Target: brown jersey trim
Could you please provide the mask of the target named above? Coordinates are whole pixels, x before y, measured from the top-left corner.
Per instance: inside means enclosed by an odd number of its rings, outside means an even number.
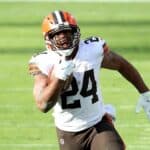
[[[108,46],[105,42],[103,45],[104,54],[108,53],[110,51]]]

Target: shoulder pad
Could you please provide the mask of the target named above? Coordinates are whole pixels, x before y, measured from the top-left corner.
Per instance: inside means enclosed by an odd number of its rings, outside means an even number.
[[[100,37],[92,36],[87,38],[84,40],[85,45],[86,44],[88,44],[97,42],[101,42],[103,46],[104,42],[105,44],[105,40],[104,40]]]
[[[45,51],[44,51],[37,53],[33,54],[33,57],[36,57],[43,54],[47,54],[49,52]]]
[[[92,36],[87,38],[84,40],[84,43],[89,44],[91,42],[98,42],[99,40],[99,38],[97,37]]]

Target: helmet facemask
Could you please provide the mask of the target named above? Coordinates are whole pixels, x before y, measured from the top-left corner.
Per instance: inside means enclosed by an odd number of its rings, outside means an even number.
[[[51,32],[47,33],[45,37],[46,41],[46,45],[48,45],[51,47],[47,49],[49,49],[52,50],[62,56],[62,55],[65,56],[70,56],[75,49],[78,46],[79,42],[80,36],[79,28],[75,27],[64,27],[61,26],[57,29],[56,29]]]

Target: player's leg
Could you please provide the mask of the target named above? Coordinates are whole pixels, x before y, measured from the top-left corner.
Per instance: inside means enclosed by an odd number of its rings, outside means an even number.
[[[63,131],[59,129],[57,129],[58,142],[59,144],[60,150],[85,150],[84,146],[85,146],[88,139],[88,136],[87,138],[85,137],[89,134],[87,133],[92,131],[86,130],[79,132],[69,132]]]
[[[91,150],[125,150],[125,149],[124,145],[122,141],[119,137],[114,134],[114,132],[110,131],[105,131],[101,133],[96,135],[93,140],[91,144]]]
[[[91,150],[125,150],[125,146],[123,141],[118,133],[115,129],[113,125],[107,117],[104,117],[102,121],[98,124],[95,126],[96,132],[96,133],[91,143]]]

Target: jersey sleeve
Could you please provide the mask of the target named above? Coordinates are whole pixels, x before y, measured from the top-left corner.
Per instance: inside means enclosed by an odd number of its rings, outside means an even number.
[[[32,76],[39,74],[41,74],[48,75],[50,70],[52,67],[53,66],[48,63],[48,59],[46,55],[42,54],[41,55],[33,56],[32,57],[29,61],[29,74],[34,75]]]
[[[101,42],[101,44],[103,47],[106,43],[106,41],[100,37],[98,37],[100,42]]]
[[[103,54],[108,52],[109,51],[106,41],[100,37],[99,36],[99,41],[101,46],[102,52]]]
[[[29,63],[28,68],[29,70],[29,74],[33,76],[37,75],[42,73],[42,72],[38,67],[37,65],[33,63]]]

